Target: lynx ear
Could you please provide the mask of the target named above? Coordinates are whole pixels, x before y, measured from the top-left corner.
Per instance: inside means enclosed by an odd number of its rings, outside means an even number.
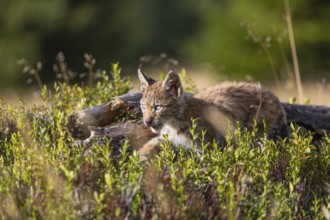
[[[150,78],[145,75],[140,67],[138,69],[138,75],[140,82],[141,86],[140,84],[140,91],[143,93],[147,87],[155,83],[156,81],[154,79]]]
[[[173,95],[179,97],[182,95],[183,91],[183,89],[181,83],[180,77],[172,68],[167,75],[165,79],[162,84],[162,88],[166,91],[168,91]]]

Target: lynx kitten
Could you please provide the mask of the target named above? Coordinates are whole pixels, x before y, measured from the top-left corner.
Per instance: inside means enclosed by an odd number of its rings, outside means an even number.
[[[260,87],[260,84],[244,83],[224,82],[193,95],[184,93],[179,76],[174,70],[170,70],[164,81],[155,81],[147,76],[139,69],[138,74],[141,85],[140,89],[143,95],[140,102],[145,126],[150,127],[151,130],[158,135],[145,144],[139,151],[140,155],[146,158],[153,150],[157,146],[163,141],[165,134],[173,146],[181,146],[186,148],[190,148],[192,143],[192,138],[189,130],[192,125],[192,118],[197,119],[197,126],[195,132],[201,134],[205,130],[205,142],[217,141],[219,145],[224,144],[226,134],[230,132],[230,128],[235,129],[235,125],[239,122],[240,126],[251,130],[254,124],[258,129],[257,135],[261,136],[264,132],[264,121],[266,124],[266,131],[270,138],[282,137],[287,135],[287,124],[285,112],[278,98],[270,92]],[[201,142],[196,144],[200,146]]]

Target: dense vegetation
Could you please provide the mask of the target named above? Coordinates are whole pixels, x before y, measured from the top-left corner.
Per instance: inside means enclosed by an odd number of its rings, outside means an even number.
[[[159,154],[149,162],[141,163],[136,153],[130,150],[129,143],[125,142],[120,149],[112,149],[111,144],[105,145],[94,144],[87,150],[84,146],[76,145],[66,129],[67,116],[74,111],[108,101],[110,97],[128,92],[130,88],[130,79],[121,77],[119,66],[114,64],[109,74],[104,72],[94,87],[83,87],[67,82],[57,82],[51,89],[44,85],[40,93],[43,101],[42,105],[29,108],[23,103],[18,107],[12,107],[0,101],[0,219],[7,219],[101,219],[105,218],[152,219],[237,219],[241,218],[254,219],[283,219],[298,218],[317,219],[330,218],[330,138],[326,137],[317,145],[313,144],[311,135],[300,132],[299,127],[291,126],[291,138],[275,143],[267,139],[267,135],[259,140],[256,146],[254,133],[248,133],[243,130],[237,130],[232,137],[228,136],[228,145],[222,149],[205,145],[201,153],[197,154],[196,150],[173,150],[168,142],[163,145]],[[194,126],[190,130],[194,134]],[[234,137],[235,143],[230,142]]]

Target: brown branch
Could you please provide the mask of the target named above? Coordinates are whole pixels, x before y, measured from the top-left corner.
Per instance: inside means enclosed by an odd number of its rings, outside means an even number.
[[[136,119],[141,119],[142,115],[141,111],[139,107],[139,102],[142,96],[141,92],[133,92],[112,98],[108,103],[92,107],[72,113],[68,119],[68,129],[74,138],[83,140],[91,136],[91,132],[89,126],[100,127],[108,126],[116,122],[117,119],[122,116],[128,116],[129,119],[135,118]],[[325,130],[330,131],[330,107],[311,105],[301,105],[282,103],[287,115],[288,123],[295,123],[309,130],[314,131]],[[100,134],[107,134],[110,138],[119,135],[121,131],[123,136],[128,136],[130,132],[137,133],[131,135],[152,136],[150,132],[143,129],[143,125],[136,122],[130,122],[128,119],[128,122],[111,127],[107,130],[95,130]],[[144,131],[141,134],[140,131]]]

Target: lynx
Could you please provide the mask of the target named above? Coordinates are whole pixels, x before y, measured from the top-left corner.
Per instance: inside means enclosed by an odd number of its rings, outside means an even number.
[[[204,131],[204,138],[205,142],[211,142],[215,140],[220,145],[224,145],[226,134],[234,129],[238,121],[240,126],[251,130],[255,124],[258,130],[257,135],[263,135],[265,131],[270,138],[285,137],[287,134],[287,124],[285,112],[279,100],[275,95],[261,87],[259,84],[240,82],[224,82],[213,87],[208,88],[194,95],[184,93],[179,75],[172,68],[163,81],[156,81],[148,77],[139,69],[138,74],[141,85],[139,90],[143,93],[140,105],[143,115],[143,119],[144,125],[150,128],[157,136],[152,139],[143,146],[139,151],[142,158],[148,158],[155,148],[166,139],[163,138],[167,135],[167,140],[177,147],[192,148],[192,137],[190,131],[192,124],[192,118],[197,120],[197,124],[195,132],[201,135]],[[201,143],[197,143],[197,147],[201,148]],[[266,131],[265,129],[264,122],[266,125]]]

